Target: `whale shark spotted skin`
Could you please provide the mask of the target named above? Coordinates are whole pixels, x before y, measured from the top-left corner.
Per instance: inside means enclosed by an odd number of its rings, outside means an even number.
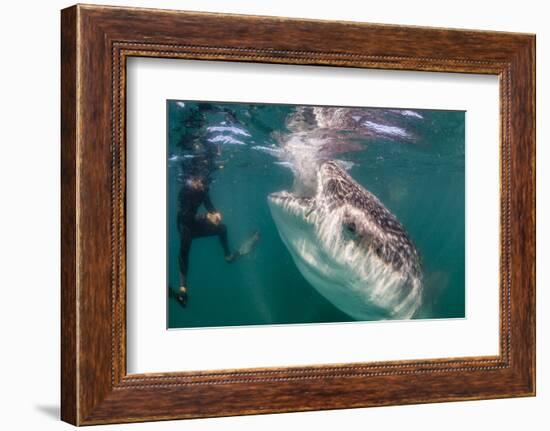
[[[302,275],[314,288],[340,310],[357,320],[410,319],[420,307],[422,294],[421,270],[418,254],[402,225],[377,197],[357,183],[337,162],[328,160],[322,163],[317,170],[316,185],[310,196],[295,194],[289,191],[276,192],[268,196],[269,207],[280,235]]]

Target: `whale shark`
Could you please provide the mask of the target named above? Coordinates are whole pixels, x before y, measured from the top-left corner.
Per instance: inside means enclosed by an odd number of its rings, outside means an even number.
[[[290,253],[297,267],[308,283],[336,307],[353,318],[359,320],[406,319],[414,317],[422,302],[422,275],[419,255],[403,226],[375,195],[359,184],[348,174],[339,161],[327,160],[319,164],[307,187],[294,187],[294,191],[286,190],[268,194],[268,202],[272,216],[280,236]]]

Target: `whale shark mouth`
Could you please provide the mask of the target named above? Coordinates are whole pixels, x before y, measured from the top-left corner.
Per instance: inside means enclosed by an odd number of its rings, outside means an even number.
[[[297,196],[288,191],[282,191],[278,192],[272,193],[267,197],[269,201],[273,206],[277,206],[291,215],[298,217],[303,217],[305,220],[309,214],[315,209],[315,199],[312,197]]]
[[[382,204],[376,197],[359,185],[336,164],[330,161],[322,164],[317,173],[317,189],[310,197],[288,191],[282,191],[270,194],[268,198],[269,207],[281,238],[291,255],[297,267],[307,281],[321,294],[342,311],[358,320],[403,319],[413,317],[421,302],[421,288],[419,264],[417,253],[398,221]]]

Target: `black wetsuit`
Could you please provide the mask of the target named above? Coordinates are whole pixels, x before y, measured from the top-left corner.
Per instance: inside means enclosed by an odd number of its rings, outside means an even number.
[[[199,207],[203,204],[208,212],[216,212],[216,211],[210,199],[207,187],[198,189],[184,183],[178,195],[178,207],[177,222],[180,235],[180,243],[179,264],[182,277],[181,284],[187,285],[187,276],[189,256],[192,240],[196,238],[212,236],[218,236],[226,258],[232,255],[228,244],[227,229],[225,225],[221,223],[217,224],[212,223],[206,216],[206,214],[197,214]]]

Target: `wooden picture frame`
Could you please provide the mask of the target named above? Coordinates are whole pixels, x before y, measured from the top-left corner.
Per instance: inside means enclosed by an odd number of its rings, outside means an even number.
[[[62,174],[62,231],[61,420],[81,425],[406,404],[535,395],[535,35],[522,34],[232,15],[79,5],[62,10],[61,40]],[[125,150],[126,60],[132,56],[312,65],[401,70],[453,72],[499,75],[500,81],[501,215],[500,230],[500,355],[494,356],[237,370],[143,374],[126,374]]]

